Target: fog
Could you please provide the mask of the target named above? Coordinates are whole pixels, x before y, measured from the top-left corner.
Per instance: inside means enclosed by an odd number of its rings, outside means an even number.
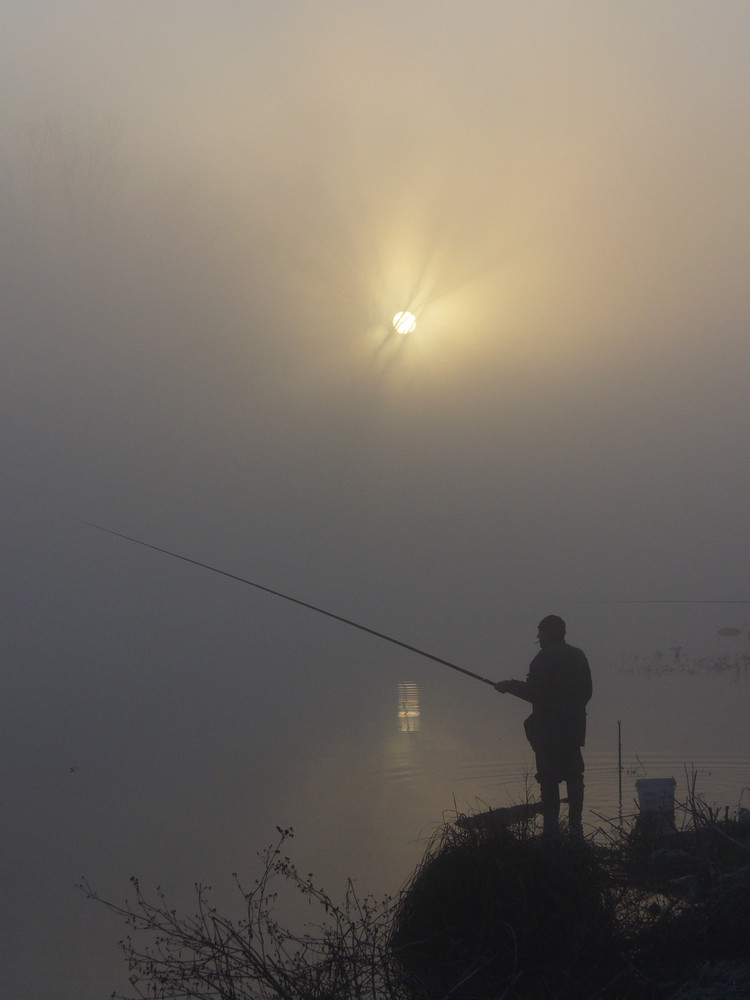
[[[438,587],[442,574],[498,603],[509,581],[537,596],[686,597],[744,597],[745,466],[740,447],[747,414],[747,71],[739,39],[748,17],[730,4],[720,22],[699,5],[593,11],[588,7],[414,12],[364,6],[259,5],[73,5],[6,12],[3,187],[6,514],[41,503],[176,544],[195,539],[203,554],[233,551],[274,578],[321,593],[320,572],[367,589],[364,604]],[[418,329],[407,339],[390,332],[390,317],[402,307],[416,312]]]
[[[243,772],[242,713],[254,711],[252,745],[268,748],[268,759],[253,760],[251,801],[287,801],[276,769],[295,775],[301,746],[323,744],[363,697],[391,699],[393,682],[435,670],[329,622],[85,526],[92,521],[276,588],[494,677],[525,670],[538,618],[551,611],[565,615],[576,641],[599,652],[598,669],[614,670],[635,654],[684,641],[656,605],[615,618],[595,601],[750,601],[747,552],[750,328],[750,73],[746,50],[750,11],[744,3],[510,4],[75,2],[4,5],[0,38],[0,262],[2,530],[3,802],[9,829],[32,861],[68,799],[56,782],[95,764],[107,774],[108,796],[79,804],[88,824],[119,809],[123,841],[134,823],[127,784],[148,772],[147,809],[189,825],[165,791],[201,768],[207,742],[234,761],[204,809],[216,828]],[[742,605],[718,607],[703,632],[749,624]],[[149,827],[155,879],[171,851]],[[416,316],[415,332],[401,337],[390,322],[404,308]],[[455,707],[460,727],[470,695],[462,690]],[[183,866],[201,868],[200,851]]]

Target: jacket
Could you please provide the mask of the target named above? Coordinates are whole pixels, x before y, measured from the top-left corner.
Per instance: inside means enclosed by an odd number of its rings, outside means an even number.
[[[548,745],[584,746],[586,731],[586,706],[592,695],[592,682],[589,664],[583,651],[561,640],[545,645],[531,662],[526,681],[508,681],[508,692],[531,703],[532,715],[525,722],[526,735],[533,747]]]

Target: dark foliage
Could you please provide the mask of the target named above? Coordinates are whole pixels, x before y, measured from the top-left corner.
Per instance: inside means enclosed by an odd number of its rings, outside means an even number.
[[[129,934],[120,943],[128,964],[133,994],[111,994],[121,1000],[136,998],[215,1000],[333,1000],[363,997],[399,998],[398,986],[392,979],[386,932],[391,904],[389,897],[378,903],[370,897],[360,900],[350,882],[344,901],[340,906],[298,870],[284,849],[294,831],[279,828],[279,841],[261,854],[265,871],[248,893],[236,882],[244,898],[246,916],[235,921],[220,913],[210,903],[210,886],[196,885],[196,912],[192,917],[180,915],[170,907],[161,889],[148,899],[136,879],[131,879],[134,898],[119,905],[103,899],[84,880],[79,888],[88,896],[124,918]],[[309,902],[312,922],[299,934],[279,923],[274,915],[277,890],[282,885],[299,893]]]
[[[351,883],[340,906],[298,870],[283,849],[292,831],[280,829],[278,843],[262,854],[263,875],[242,899],[244,916],[235,922],[211,907],[208,887],[196,886],[197,908],[193,918],[177,914],[159,890],[149,899],[133,879],[134,898],[122,904],[107,902],[84,882],[82,891],[124,918],[129,934],[121,943],[130,971],[131,997],[216,1000],[482,1000],[704,1000],[750,997],[750,844],[740,823],[720,818],[692,795],[683,810],[682,827],[642,822],[609,824],[592,841],[544,840],[529,823],[517,829],[442,827],[397,901],[358,898]],[[311,921],[300,934],[282,926],[274,915],[278,889],[291,888],[311,903]]]
[[[391,947],[415,997],[451,996],[458,1000],[523,995],[581,997],[590,995],[595,964],[591,957],[605,952],[610,958],[618,953],[613,904],[597,849],[586,842],[564,839],[554,841],[515,834],[511,829],[463,831],[447,826],[427,853],[399,900],[391,933]]]

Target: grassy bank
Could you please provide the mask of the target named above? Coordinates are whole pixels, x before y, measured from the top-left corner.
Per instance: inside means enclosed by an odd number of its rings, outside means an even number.
[[[121,945],[130,970],[133,997],[310,1000],[371,997],[380,1000],[478,1000],[528,998],[543,1000],[701,1000],[750,996],[750,840],[738,817],[718,817],[693,797],[678,813],[677,827],[660,822],[605,823],[592,840],[544,839],[532,820],[521,826],[467,829],[448,823],[438,832],[406,886],[393,899],[359,899],[352,885],[339,904],[298,872],[288,852],[291,830],[280,830],[278,842],[263,854],[264,874],[249,891],[242,887],[243,917],[233,920],[211,907],[209,890],[197,885],[196,913],[190,917],[178,916],[161,894],[149,899],[134,880],[132,900],[120,905],[101,899],[88,884],[81,886],[88,895],[122,916],[130,930]],[[311,922],[299,933],[281,925],[274,917],[278,893],[299,892],[311,903]]]

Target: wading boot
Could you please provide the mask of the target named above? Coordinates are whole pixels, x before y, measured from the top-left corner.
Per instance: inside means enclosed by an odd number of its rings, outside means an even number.
[[[569,818],[569,830],[571,837],[582,839],[583,837],[582,817],[584,792],[584,784],[582,775],[577,775],[566,782],[567,787]]]
[[[559,817],[560,805],[559,784],[550,782],[550,783],[545,782],[540,784],[543,824],[543,837],[556,837],[559,833]]]

